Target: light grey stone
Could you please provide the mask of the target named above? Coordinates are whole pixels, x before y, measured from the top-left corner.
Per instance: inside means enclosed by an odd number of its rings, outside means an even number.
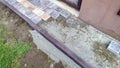
[[[120,44],[115,41],[111,41],[107,49],[112,52],[116,54],[120,54]]]

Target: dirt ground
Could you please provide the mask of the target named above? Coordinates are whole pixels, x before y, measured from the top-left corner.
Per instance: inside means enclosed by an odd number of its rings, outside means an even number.
[[[18,16],[8,8],[2,4],[0,2],[0,25],[1,25],[5,26],[6,30],[10,32],[11,33],[11,37],[14,37],[16,40],[21,41],[28,42],[32,42],[32,40],[31,36],[29,32],[30,29],[31,31],[31,29],[25,21]],[[32,47],[20,60],[20,68],[50,68],[51,64],[55,63],[53,62],[55,61],[53,61],[45,54],[41,51],[37,49],[35,45],[33,44],[35,43],[32,43]],[[54,64],[53,68],[64,68],[64,67],[61,62]]]

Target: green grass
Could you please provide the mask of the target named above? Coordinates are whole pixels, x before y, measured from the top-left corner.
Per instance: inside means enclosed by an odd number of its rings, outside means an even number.
[[[19,59],[29,50],[31,46],[30,45],[32,44],[29,43],[16,41],[14,38],[9,38],[9,40],[4,38],[5,36],[9,36],[10,34],[8,31],[7,33],[3,27],[0,27],[0,68],[19,68],[20,63],[19,65]]]

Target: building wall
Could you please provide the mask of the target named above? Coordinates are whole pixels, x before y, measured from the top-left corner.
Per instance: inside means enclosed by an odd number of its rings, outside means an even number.
[[[92,25],[102,31],[120,40],[120,16],[117,15],[118,10],[119,12],[120,6],[120,0],[83,0],[82,2],[82,6],[81,6],[79,18],[86,22],[87,23]]]

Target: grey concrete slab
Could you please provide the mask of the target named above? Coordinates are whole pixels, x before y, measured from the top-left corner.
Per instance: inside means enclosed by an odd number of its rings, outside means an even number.
[[[51,57],[56,63],[60,61],[62,61],[63,64],[64,62],[64,65],[67,65],[66,68],[82,68],[78,65],[72,60],[62,52],[58,49],[51,43],[46,39],[39,33],[37,31],[33,30],[34,31],[30,31],[31,34],[33,38],[33,42],[37,45],[37,48],[41,50],[47,54],[49,57],[50,55],[50,59]]]

